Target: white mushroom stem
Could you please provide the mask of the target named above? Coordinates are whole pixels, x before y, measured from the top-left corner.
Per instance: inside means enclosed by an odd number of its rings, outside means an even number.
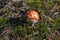
[[[32,23],[32,25],[33,27],[35,23]]]
[[[38,22],[37,20],[33,19],[32,21],[32,25],[33,27],[35,23]]]

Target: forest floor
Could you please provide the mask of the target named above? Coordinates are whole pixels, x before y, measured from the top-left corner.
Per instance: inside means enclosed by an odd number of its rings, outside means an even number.
[[[60,1],[58,0],[23,0],[25,1],[17,0],[0,0],[0,40],[60,40]],[[40,22],[36,23],[34,27],[30,26],[29,25],[29,20],[27,20],[29,19],[25,20],[23,18],[24,15],[22,14],[26,14],[26,10],[28,10],[29,9],[36,9],[38,11],[40,18]]]

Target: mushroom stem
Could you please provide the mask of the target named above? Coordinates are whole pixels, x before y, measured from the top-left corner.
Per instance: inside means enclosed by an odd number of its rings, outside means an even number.
[[[32,23],[32,27],[33,27],[35,23]]]

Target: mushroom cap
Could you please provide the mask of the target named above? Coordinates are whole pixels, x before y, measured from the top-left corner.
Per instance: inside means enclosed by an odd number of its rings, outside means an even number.
[[[31,22],[32,21],[36,21],[36,22],[40,20],[40,18],[38,12],[34,10],[29,10],[28,12],[27,10],[27,15]]]

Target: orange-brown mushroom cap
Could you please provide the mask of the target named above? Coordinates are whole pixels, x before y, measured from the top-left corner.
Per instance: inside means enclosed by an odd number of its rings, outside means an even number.
[[[32,21],[39,21],[40,19],[38,12],[34,10],[29,10],[28,12],[27,10],[27,15],[31,22]]]

